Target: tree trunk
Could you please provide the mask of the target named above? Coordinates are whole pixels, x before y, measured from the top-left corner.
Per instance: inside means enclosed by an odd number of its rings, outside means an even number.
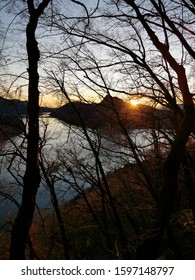
[[[26,169],[25,174],[23,179],[24,183],[23,190],[22,202],[17,217],[13,226],[12,231],[10,251],[10,259],[25,259],[25,248],[28,238],[31,225],[32,224],[35,207],[36,197],[37,191],[39,187],[40,181],[40,173],[38,161],[39,141],[39,91],[38,87],[39,81],[38,67],[38,63],[40,56],[38,45],[36,40],[35,33],[40,15],[42,14],[50,1],[51,0],[43,0],[36,10],[34,6],[34,1],[28,0],[27,3],[30,16],[29,22],[27,26],[26,31],[27,43],[26,43],[29,67],[28,70],[29,75],[28,98],[28,109],[29,125],[27,153]]]
[[[156,250],[153,257],[158,253],[158,249],[163,245],[164,241],[164,237],[168,227],[172,212],[174,208],[174,204],[178,188],[178,176],[183,159],[185,151],[185,147],[191,132],[193,131],[194,121],[194,106],[192,96],[189,89],[188,84],[186,73],[185,69],[183,65],[178,63],[177,61],[172,55],[169,49],[169,45],[161,42],[157,34],[153,30],[144,16],[140,11],[139,5],[138,5],[133,1],[125,0],[126,3],[133,8],[136,14],[138,19],[147,33],[153,44],[159,51],[164,59],[175,72],[177,76],[179,88],[182,96],[184,107],[184,117],[170,151],[164,165],[164,182],[163,189],[161,195],[161,208],[160,231],[159,236],[155,237],[155,240],[160,240],[158,247],[155,243]],[[175,28],[172,32],[181,39],[182,34],[178,30],[175,34]],[[159,11],[158,7],[155,1],[151,1],[157,12]],[[162,20],[167,20],[167,17],[164,13],[160,13]]]
[[[174,205],[174,202],[176,195],[178,187],[178,174],[183,160],[185,155],[185,146],[189,136],[193,129],[194,117],[194,109],[192,103],[191,109],[190,106],[185,110],[185,114],[184,118],[183,123],[177,136],[174,142],[170,152],[164,165],[164,186],[162,191],[161,200],[161,208],[162,212],[161,225],[163,229],[168,225]]]

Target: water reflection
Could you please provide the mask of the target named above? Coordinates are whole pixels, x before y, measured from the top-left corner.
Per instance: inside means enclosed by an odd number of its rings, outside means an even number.
[[[78,193],[79,190],[85,189],[90,187],[92,182],[97,175],[97,165],[94,155],[86,138],[80,128],[66,125],[57,119],[42,116],[40,120],[40,132],[41,138],[40,142],[41,150],[41,158],[43,159],[45,168],[55,184],[55,189],[60,202],[67,201],[74,198]],[[6,143],[2,149],[1,166],[0,183],[1,181],[1,192],[7,193],[13,196],[16,201],[20,204],[22,191],[22,180],[25,169],[25,161],[20,155],[25,157],[26,151],[26,142],[22,135],[14,138]],[[89,130],[87,131],[90,138],[91,142],[103,165],[105,172],[121,167],[130,162],[134,161],[133,155],[123,135],[108,136],[104,135],[104,137]],[[135,130],[131,132],[131,138],[136,144],[138,148],[145,148],[151,145],[153,140],[149,138],[149,133],[145,130],[140,131]],[[40,187],[38,191],[37,200],[38,207],[43,208],[50,208],[51,206],[49,191],[46,182],[42,179]],[[13,210],[17,208],[16,204],[12,201],[1,196],[0,213],[0,218],[10,213],[14,213]]]

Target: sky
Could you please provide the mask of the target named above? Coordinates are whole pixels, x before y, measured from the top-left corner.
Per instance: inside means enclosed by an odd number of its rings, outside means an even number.
[[[2,51],[3,56],[6,62],[6,68],[0,70],[1,71],[7,74],[3,76],[3,81],[8,80],[7,88],[9,89],[7,95],[8,98],[14,95],[21,98],[21,99],[26,100],[28,95],[27,91],[28,79],[28,75],[27,70],[28,64],[26,60],[26,50],[25,46],[26,42],[25,31],[27,19],[20,15],[16,16],[19,10],[16,8],[12,7],[15,11],[12,13],[7,13],[5,9],[1,10],[3,3],[0,3],[0,22],[3,27],[3,37],[6,37],[6,40],[1,39],[0,43]],[[44,88],[40,88],[41,93],[40,99],[41,105],[46,106],[52,107],[61,106],[65,102],[62,95],[51,94],[46,90]],[[44,46],[44,52],[46,46],[50,46],[50,49],[56,43],[57,47],[60,43],[58,40],[61,35],[53,36],[52,39],[50,37],[40,38],[42,36],[42,32],[39,27],[37,30],[37,40],[39,45],[40,51]],[[67,14],[73,14],[75,15],[82,11],[82,15],[84,12],[83,6],[72,3],[68,5]],[[93,0],[91,1],[79,1],[87,5],[88,10],[94,9],[99,1]],[[40,65],[39,69],[40,77],[43,75],[44,65],[42,65],[42,55],[41,53]],[[63,1],[59,1],[61,5]],[[68,0],[65,1],[63,2],[68,2]],[[41,85],[41,78],[40,83]]]
[[[59,65],[66,64],[66,71],[65,75],[66,81],[66,88],[70,93],[73,100],[78,92],[86,99],[97,102],[101,100],[97,98],[107,94],[106,89],[104,92],[98,88],[98,83],[103,83],[102,74],[106,81],[108,86],[112,87],[131,91],[133,87],[139,89],[138,79],[140,79],[139,75],[136,76],[130,63],[126,65],[123,69],[117,66],[106,69],[101,68],[101,73],[94,70],[79,73],[76,65],[76,61],[73,62],[68,56],[73,57],[77,54],[79,54],[77,58],[81,65],[90,67],[94,67],[96,58],[100,64],[109,62],[115,63],[123,58],[117,58],[118,53],[93,44],[89,45],[81,45],[85,47],[89,55],[87,58],[81,48],[72,48],[70,36],[62,34],[62,31],[56,31],[54,27],[50,27],[45,31],[39,27],[37,33],[37,39],[41,52],[41,56],[39,66],[40,79],[41,105],[52,107],[61,106],[66,102],[65,98],[57,91],[53,94],[43,77],[45,74],[45,70],[52,70],[57,76],[59,68]],[[14,6],[15,14],[8,14],[4,11],[0,9],[0,21],[4,28],[4,38],[6,34],[6,40],[1,40],[1,46],[3,46],[3,54],[8,66],[4,70],[1,66],[0,70],[4,75],[1,79],[3,85],[7,86],[8,97],[15,96],[27,100],[28,74],[27,70],[28,66],[26,58],[26,50],[25,46],[26,42],[25,31],[27,18],[21,15],[16,17],[17,10]],[[140,48],[139,44],[136,45],[133,33],[124,27],[118,32],[117,26],[114,21],[110,21],[110,25],[106,25],[99,20],[91,27],[104,29],[112,39],[112,30],[115,30],[114,38],[123,40],[123,44],[128,47],[135,43],[135,48]],[[67,15],[86,15],[83,6],[73,3],[68,6]],[[53,51],[58,52],[66,48],[64,52],[66,58],[53,58],[49,56]],[[90,11],[95,7],[98,1],[94,0],[91,1],[83,0],[82,3],[86,4]],[[182,50],[173,43],[170,47],[176,57],[180,56]],[[157,74],[162,75],[159,71],[160,67],[157,65],[159,61],[157,56],[157,62],[152,60],[154,70]],[[70,3],[70,0],[59,1],[61,8],[62,13],[64,3]],[[82,39],[77,39],[78,44],[82,42]],[[154,55],[153,49],[149,52]],[[128,75],[124,75],[124,69]],[[75,66],[75,73],[72,72]],[[163,69],[161,69],[163,79]],[[100,3],[105,2],[101,0]],[[93,84],[90,79],[94,81]],[[124,61],[126,58],[124,55]]]

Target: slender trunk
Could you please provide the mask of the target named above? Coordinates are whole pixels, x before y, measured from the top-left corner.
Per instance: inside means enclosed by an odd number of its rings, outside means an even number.
[[[52,203],[55,210],[55,212],[58,222],[61,234],[63,247],[64,253],[64,257],[66,260],[70,259],[70,245],[68,240],[66,236],[64,223],[62,217],[60,210],[59,204],[58,201],[53,184],[50,184],[49,188],[50,190]]]
[[[50,1],[51,0],[43,0],[39,5],[36,10],[34,6],[34,1],[28,0],[27,3],[30,16],[29,22],[27,25],[26,31],[27,43],[26,43],[29,67],[28,70],[29,76],[28,99],[28,107],[29,127],[27,153],[26,169],[25,174],[23,179],[24,183],[23,190],[22,202],[17,217],[13,226],[12,231],[10,251],[10,259],[25,259],[25,247],[29,236],[29,232],[33,219],[34,214],[37,190],[38,190],[40,182],[40,173],[38,161],[39,141],[39,91],[38,86],[39,82],[38,65],[40,55],[38,47],[38,44],[36,40],[35,33],[40,15],[42,14]]]
[[[64,259],[68,260],[69,258],[70,260],[70,244],[66,236],[66,232],[62,216],[60,210],[59,202],[58,201],[54,186],[54,182],[50,181],[50,180],[44,167],[43,161],[40,161],[40,166],[46,181],[48,187],[50,191],[52,205],[53,205],[58,223],[59,226],[62,239],[63,248],[64,254]]]
[[[103,168],[102,163],[99,157],[99,154],[94,147],[92,142],[90,138],[85,124],[82,118],[82,117],[77,109],[71,101],[63,85],[63,82],[62,84],[56,79],[57,84],[60,86],[62,92],[70,103],[73,109],[77,115],[80,121],[83,132],[89,144],[94,156],[96,163],[96,167],[99,171],[102,177],[102,181],[104,186],[104,192],[107,198],[108,198],[108,202],[113,215],[114,226],[117,234],[118,241],[121,245],[122,250],[121,251],[121,257],[125,259],[128,259],[129,255],[128,254],[127,245],[128,243],[123,226],[120,219],[118,211],[107,180],[106,175]]]
[[[39,186],[40,180],[40,175],[38,163],[39,123],[39,92],[38,88],[39,76],[37,71],[39,58],[39,52],[36,39],[35,38],[35,29],[36,23],[34,20],[30,19],[29,23],[26,30],[27,40],[27,48],[29,64],[29,68],[28,70],[29,74],[28,105],[29,129],[28,137],[27,158],[26,171],[24,177],[24,182],[22,203],[19,212],[12,230],[12,235],[10,253],[10,259],[25,259],[25,247],[29,231],[33,218],[35,206],[36,194]]]

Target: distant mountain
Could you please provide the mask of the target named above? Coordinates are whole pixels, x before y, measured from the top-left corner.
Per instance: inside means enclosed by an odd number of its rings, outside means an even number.
[[[23,132],[25,128],[24,127],[23,120],[22,122],[21,116],[26,116],[27,114],[27,105],[28,105],[27,101],[22,101],[15,99],[11,100],[0,97],[0,144],[5,141],[10,137],[17,135]],[[41,107],[40,109],[40,113],[49,112],[53,111],[52,110],[52,109],[45,107]]]
[[[25,101],[21,101],[14,99],[15,100],[11,100],[0,97],[0,115],[12,115],[17,116],[24,115],[26,114],[27,102]]]
[[[155,127],[161,123],[161,125],[167,125],[171,122],[169,121],[171,112],[167,110],[159,110],[154,108],[150,106],[139,104],[141,105],[133,106],[128,102],[126,102],[121,99],[117,97],[112,97],[108,95],[99,103],[92,103],[74,102],[68,103],[63,106],[52,111],[51,116],[56,117],[70,124],[81,126],[84,124],[87,127],[94,129],[100,129],[105,132],[117,132],[123,130],[123,128],[129,129],[142,128],[148,128]]]
[[[79,126],[81,125],[82,121],[84,121],[85,125],[91,128],[93,116],[96,109],[97,104],[95,103],[87,104],[89,103],[75,102],[71,102],[73,103],[68,103],[61,107],[53,110],[51,113],[51,116],[58,118],[65,121],[65,122]]]
[[[16,99],[11,99],[13,100],[7,99],[0,97],[0,116],[2,115],[17,116],[19,117],[27,114],[27,106],[28,102],[27,101],[23,101]],[[52,109],[45,107],[41,107],[40,110],[40,112],[51,112]]]

